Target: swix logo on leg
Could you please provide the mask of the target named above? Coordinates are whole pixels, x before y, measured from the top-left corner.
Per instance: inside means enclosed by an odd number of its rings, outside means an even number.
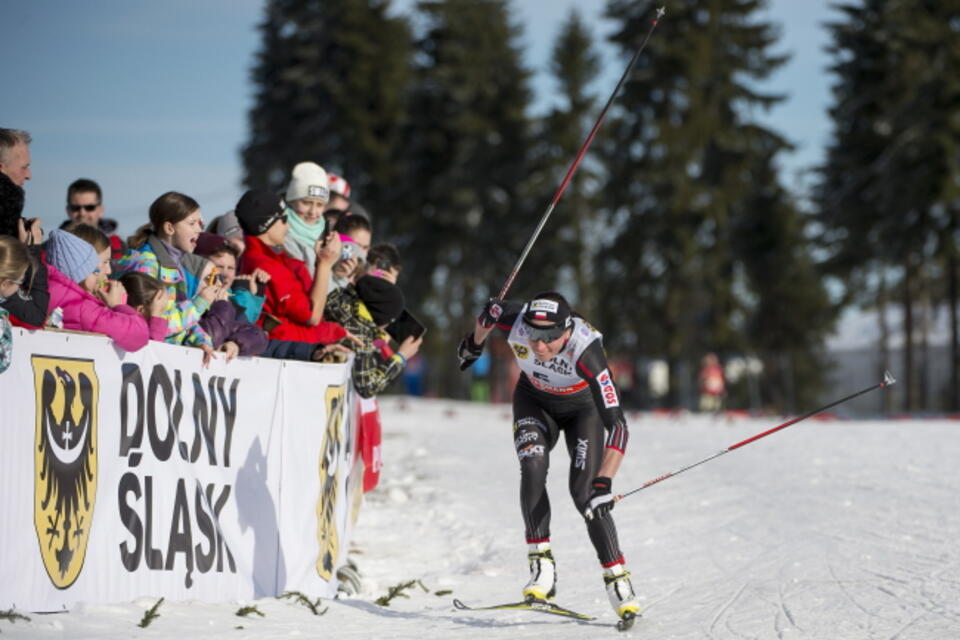
[[[540,444],[534,445],[530,444],[518,450],[518,458],[521,460],[531,457],[536,457],[534,456],[542,457],[545,452],[545,446]]]
[[[577,438],[576,455],[574,465],[577,469],[585,469],[588,450],[588,440]]]
[[[608,369],[605,369],[596,377],[600,387],[603,399],[604,407],[609,408],[619,406],[619,401]]]

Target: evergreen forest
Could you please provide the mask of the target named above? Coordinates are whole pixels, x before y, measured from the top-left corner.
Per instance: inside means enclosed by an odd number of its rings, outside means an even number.
[[[727,408],[800,413],[848,392],[830,383],[837,357],[826,345],[844,312],[872,314],[880,335],[863,366],[878,383],[887,368],[898,377],[898,394],[884,394],[884,411],[960,411],[958,284],[960,217],[960,8],[953,0],[852,0],[834,3],[828,30],[831,66],[819,76],[831,89],[829,146],[804,189],[787,187],[777,160],[796,143],[787,131],[770,130],[755,116],[786,99],[761,87],[789,59],[778,44],[784,26],[765,21],[764,0],[671,0],[590,148],[506,296],[521,300],[543,290],[558,289],[603,335],[609,359],[619,367],[625,401],[636,408],[695,407],[699,363],[711,351],[728,364]],[[410,309],[429,327],[424,353],[429,394],[467,398],[472,378],[457,371],[456,346],[484,304],[504,283],[612,90],[600,51],[615,52],[608,63],[624,69],[651,28],[657,4],[632,0],[602,0],[609,30],[597,33],[575,10],[565,17],[553,41],[549,67],[553,95],[537,110],[532,71],[523,64],[523,31],[512,0],[420,0],[402,12],[388,0],[267,0],[260,29],[262,44],[251,73],[255,95],[243,157],[247,186],[283,190],[292,165],[309,159],[350,180],[354,197],[372,216],[375,240],[395,243],[403,256],[402,286]],[[948,316],[943,372],[932,376],[931,324],[936,313]],[[502,342],[493,353],[492,377],[506,375],[511,355]],[[665,387],[657,393],[645,381],[656,362],[667,375]]]

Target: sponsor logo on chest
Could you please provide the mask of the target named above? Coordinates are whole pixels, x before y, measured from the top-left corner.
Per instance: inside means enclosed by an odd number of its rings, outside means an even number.
[[[542,368],[563,376],[569,376],[573,375],[573,370],[572,363],[568,360],[564,358],[554,358],[545,362],[535,357],[534,358],[534,366]]]

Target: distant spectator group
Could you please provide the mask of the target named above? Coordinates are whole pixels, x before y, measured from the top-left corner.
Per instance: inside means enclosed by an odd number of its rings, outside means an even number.
[[[0,128],[0,373],[9,366],[13,345],[11,325],[34,329],[64,329],[105,334],[124,350],[137,351],[153,340],[202,349],[206,366],[212,359],[256,356],[316,361],[344,361],[353,353],[353,383],[361,397],[373,397],[401,374],[408,360],[418,353],[423,336],[407,335],[391,341],[389,330],[405,310],[405,301],[397,282],[401,269],[400,254],[390,243],[372,244],[373,227],[367,213],[351,202],[348,182],[308,160],[293,167],[284,194],[255,189],[242,194],[233,210],[205,223],[200,204],[189,196],[172,190],[157,196],[145,213],[145,223],[123,242],[116,221],[104,217],[104,195],[96,181],[83,177],[66,186],[66,219],[59,228],[44,235],[39,219],[24,219],[25,184],[31,177],[30,136],[24,131]]]

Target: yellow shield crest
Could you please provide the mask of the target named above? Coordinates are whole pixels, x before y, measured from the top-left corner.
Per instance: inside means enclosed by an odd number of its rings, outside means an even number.
[[[339,484],[341,468],[340,459],[345,445],[343,423],[346,385],[328,386],[325,396],[327,415],[326,429],[323,440],[319,467],[320,485],[320,494],[316,509],[318,520],[317,536],[319,544],[319,552],[316,564],[317,574],[327,582],[333,578],[340,547],[336,518],[336,507],[339,496]]]
[[[42,559],[49,577],[57,588],[64,589],[72,585],[82,569],[91,527],[96,494],[98,402],[99,385],[92,360],[32,356],[32,363],[35,379],[36,413],[35,480],[35,525]]]

